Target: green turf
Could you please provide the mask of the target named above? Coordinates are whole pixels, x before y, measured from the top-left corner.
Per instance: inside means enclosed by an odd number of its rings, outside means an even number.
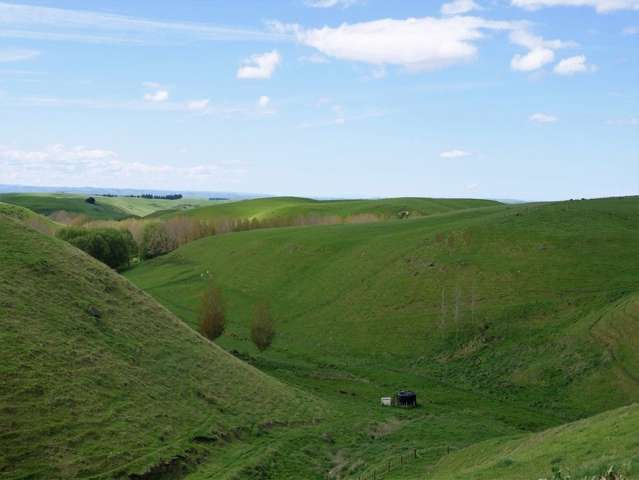
[[[221,203],[186,211],[184,215],[199,219],[218,222],[229,219],[256,219],[262,221],[280,221],[287,220],[292,223],[304,221],[320,223],[330,217],[342,221],[370,221],[374,219],[397,219],[400,212],[409,212],[411,218],[462,209],[497,205],[499,203],[489,200],[410,198],[395,198],[375,200],[336,200],[324,201],[295,197],[274,197]],[[165,217],[175,215],[173,212],[161,212],[157,216]]]
[[[0,213],[0,446],[0,478],[12,479],[128,478],[131,473],[142,473],[156,465],[176,458],[186,467],[205,458],[224,458],[225,446],[250,441],[264,430],[272,428],[275,436],[295,425],[308,425],[324,414],[321,402],[266,375],[234,358],[195,332],[123,278],[67,243],[39,233]]]
[[[429,474],[427,478],[434,480],[524,480],[542,478],[551,478],[561,472],[562,478],[570,478],[574,480],[597,478],[611,467],[624,474],[627,479],[639,478],[639,403],[634,405],[606,412],[596,416],[538,433],[489,440],[452,454],[442,459]]]
[[[417,478],[448,451],[511,433],[537,431],[639,400],[636,309],[639,275],[638,197],[532,205],[498,206],[445,213],[399,222],[275,229],[236,233],[202,239],[133,269],[126,276],[194,327],[197,299],[205,284],[200,275],[211,272],[229,300],[230,326],[220,345],[251,355],[259,368],[322,397],[335,410],[325,427],[337,440],[328,449],[333,467],[356,476],[381,470],[416,449],[419,457],[401,470]],[[279,331],[272,350],[258,356],[248,340],[248,327],[254,303],[269,299]],[[403,412],[384,410],[376,406],[380,396],[402,388],[416,389],[425,408]],[[376,440],[366,433],[376,428],[389,432]]]

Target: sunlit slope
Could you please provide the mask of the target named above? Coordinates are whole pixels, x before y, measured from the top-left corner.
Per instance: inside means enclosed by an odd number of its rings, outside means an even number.
[[[338,200],[322,201],[305,198],[293,197],[272,197],[223,203],[192,209],[185,215],[203,220],[220,221],[227,219],[256,219],[262,221],[272,221],[312,219],[320,223],[322,218],[335,217],[346,220],[350,220],[397,219],[400,212],[408,212],[409,216],[416,217],[463,209],[498,205],[498,202],[487,200],[459,199],[401,198],[397,198],[373,200]],[[167,212],[162,212],[162,216],[166,216]]]
[[[126,275],[194,326],[197,299],[204,286],[201,275],[210,270],[230,301],[231,334],[221,341],[230,348],[247,349],[248,325],[254,302],[271,300],[279,329],[274,351],[334,364],[363,365],[417,372],[457,387],[468,388],[501,398],[520,400],[535,408],[552,409],[568,418],[598,412],[639,399],[639,385],[630,376],[618,377],[620,361],[625,369],[635,369],[637,349],[624,347],[624,356],[610,354],[610,342],[596,334],[600,316],[639,289],[638,220],[639,199],[631,197],[532,205],[490,207],[399,222],[262,230],[225,235],[199,240],[165,257],[144,263]],[[625,324],[623,337],[636,336],[636,321]]]
[[[634,404],[538,433],[495,439],[482,442],[444,457],[427,477],[433,480],[523,480],[543,478],[570,478],[576,480],[598,478],[612,466],[625,474],[628,479],[639,478],[639,404]],[[561,477],[553,477],[553,467],[562,473]]]
[[[261,424],[276,422],[284,428],[290,422],[310,422],[317,414],[314,401],[237,360],[199,335],[120,276],[62,241],[38,233],[0,214],[0,434],[0,475],[3,479],[34,478],[127,478],[130,473],[141,473],[162,462],[199,453],[196,437],[210,439],[247,435]]]
[[[50,215],[55,212],[62,211],[77,215],[84,215],[90,219],[103,220],[117,220],[131,216],[131,214],[106,202],[99,201],[94,205],[90,204],[84,201],[89,195],[84,196],[68,194],[61,194],[37,193],[33,194],[13,193],[7,194],[0,194],[0,202],[3,202],[24,207],[43,215]]]
[[[175,200],[128,197],[116,197],[94,196],[97,204],[90,204],[84,201],[89,195],[54,193],[10,193],[8,194],[0,194],[0,201],[24,207],[43,215],[49,215],[55,212],[62,211],[77,215],[84,215],[90,219],[97,220],[118,220],[132,216],[143,217],[158,211],[171,212],[181,212],[192,208],[216,203],[204,199],[184,198]]]

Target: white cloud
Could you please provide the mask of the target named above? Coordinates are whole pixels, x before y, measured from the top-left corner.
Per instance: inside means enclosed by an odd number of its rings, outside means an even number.
[[[454,149],[452,150],[444,151],[440,153],[440,157],[442,158],[449,159],[454,159],[467,157],[471,155],[471,153],[463,150],[458,149]]]
[[[639,35],[639,26],[630,26],[632,27],[627,27],[623,29],[622,33],[625,35]]]
[[[485,37],[485,31],[508,30],[521,27],[521,23],[502,21],[493,21],[467,16],[455,16],[444,18],[425,17],[421,18],[410,18],[402,20],[387,19],[351,24],[345,23],[336,28],[328,27],[307,29],[297,25],[272,24],[273,29],[280,33],[293,33],[300,43],[314,48],[330,57],[361,62],[379,66],[388,65],[400,65],[412,70],[434,70],[470,61],[478,56],[478,48],[474,43]]]
[[[182,188],[211,187],[214,180],[236,178],[244,173],[243,165],[236,163],[224,162],[186,166],[125,161],[116,153],[110,150],[90,148],[82,146],[68,147],[61,144],[47,146],[38,150],[26,150],[0,145],[0,183],[15,183],[33,185],[97,186],[144,187],[148,185],[154,188]]]
[[[258,100],[258,106],[262,108],[266,108],[270,103],[270,98],[267,96],[263,96],[260,96]]]
[[[537,70],[547,64],[552,62],[554,59],[554,53],[552,50],[544,48],[537,48],[524,55],[516,54],[511,61],[511,68],[514,70],[527,72]]]
[[[587,59],[584,55],[580,55],[563,59],[555,66],[554,71],[556,74],[563,75],[571,75],[579,73],[587,73],[596,71],[597,67],[587,63]]]
[[[359,3],[363,3],[362,0],[306,0],[305,4],[310,7],[317,8],[329,8],[339,6],[345,8],[355,5]]]
[[[32,59],[40,55],[39,51],[30,49],[14,48],[5,48],[0,50],[0,62],[10,62],[27,60]]]
[[[145,94],[143,98],[144,98],[145,101],[157,103],[164,102],[169,99],[169,92],[165,90],[157,90],[159,91],[152,92]]]
[[[280,64],[282,59],[279,53],[275,49],[274,51],[253,55],[244,61],[242,66],[237,70],[237,78],[242,79],[269,79]]]
[[[481,7],[473,0],[453,0],[453,1],[446,3],[442,5],[440,10],[443,15],[457,15],[467,13],[474,10],[481,10]]]
[[[145,18],[117,15],[87,10],[75,10],[0,2],[0,37],[43,40],[142,45],[154,44],[158,45],[175,44],[183,45],[192,40],[217,41],[226,41],[230,40],[245,41],[273,40],[281,37],[270,32],[186,22],[159,21]]]
[[[186,106],[189,111],[203,111],[207,109],[209,105],[210,101],[209,99],[204,99],[200,100],[194,100],[187,102]]]
[[[617,10],[639,10],[639,0],[511,0],[512,5],[524,8],[530,10],[534,10],[547,7],[582,7],[586,6],[594,8],[599,13],[606,13]]]
[[[566,42],[559,40],[544,40],[542,37],[534,35],[525,30],[517,30],[510,33],[510,41],[515,44],[529,49],[528,53],[523,55],[519,54],[515,55],[510,62],[512,70],[528,72],[540,69],[545,65],[554,61],[555,55],[554,50],[562,48],[573,47],[577,45],[573,42]]]
[[[542,124],[555,123],[559,120],[558,119],[557,117],[549,114],[541,113],[535,113],[531,115],[530,114],[529,120],[533,122]]]

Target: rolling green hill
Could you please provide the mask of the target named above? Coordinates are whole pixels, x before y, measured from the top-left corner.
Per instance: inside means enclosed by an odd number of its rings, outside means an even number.
[[[232,219],[255,219],[265,222],[280,222],[287,221],[291,223],[321,223],[331,216],[338,220],[363,221],[397,218],[400,212],[408,212],[410,217],[417,217],[463,209],[498,205],[498,202],[487,200],[456,199],[404,198],[395,198],[375,200],[317,200],[295,197],[273,197],[222,203],[198,208],[183,213],[188,217],[216,222]],[[164,217],[174,215],[174,212],[158,212],[158,216]],[[329,223],[339,223],[337,220]]]
[[[240,351],[261,369],[324,397],[342,417],[330,426],[337,438],[333,454],[352,476],[384,470],[413,448],[420,453],[411,465],[401,465],[403,474],[388,478],[420,478],[449,448],[460,449],[479,441],[515,433],[536,432],[639,400],[638,332],[639,268],[638,198],[630,197],[531,205],[498,206],[452,212],[396,222],[256,230],[200,239],[166,256],[142,264],[125,275],[194,327],[197,299],[204,286],[201,275],[210,271],[228,299],[231,318],[229,330],[218,342],[227,349]],[[272,350],[259,356],[247,340],[252,306],[263,299],[271,301],[278,333]],[[400,413],[370,408],[380,397],[402,388],[416,389],[425,409]],[[363,439],[354,432],[373,428],[388,433]]]
[[[0,475],[3,479],[138,478],[159,478],[159,474],[183,476],[189,468],[209,457],[222,461],[242,445],[268,429],[288,432],[289,426],[311,424],[324,410],[314,398],[288,387],[231,356],[195,332],[116,273],[66,243],[39,233],[0,213],[0,394]],[[129,477],[151,471],[155,476]]]
[[[625,335],[603,339],[591,330],[605,311],[635,292],[639,286],[637,197],[537,205],[503,206],[444,214],[410,221],[246,232],[198,240],[163,258],[148,262],[130,272],[128,277],[190,323],[202,285],[200,274],[209,269],[230,299],[235,335],[245,339],[252,304],[260,300],[271,299],[281,332],[275,345],[291,354],[350,365],[392,358],[394,366],[416,370],[458,386],[507,397],[524,399],[532,406],[558,408],[570,417],[571,412],[594,413],[638,398],[636,362],[623,359],[630,374],[610,376],[618,360],[609,353]],[[587,401],[579,394],[587,385],[590,389]],[[636,334],[636,323],[626,326]]]
[[[198,206],[213,203],[207,200],[185,198],[177,200],[153,199],[126,197],[112,197],[94,196],[97,201],[95,206],[84,201],[89,195],[41,193],[9,193],[0,195],[0,201],[24,207],[43,215],[50,215],[55,212],[62,211],[78,215],[84,215],[92,220],[118,220],[132,216],[143,217],[160,210],[167,212],[183,211]]]
[[[15,205],[0,202],[0,215],[12,218],[45,234],[52,235],[58,230],[64,226],[57,223],[44,216],[38,214],[26,208]]]
[[[628,479],[639,477],[639,404],[634,404],[538,433],[501,438],[486,441],[447,456],[438,463],[427,478],[434,480],[522,480],[553,477],[553,468],[564,476],[576,480],[597,478],[611,467],[623,472]]]

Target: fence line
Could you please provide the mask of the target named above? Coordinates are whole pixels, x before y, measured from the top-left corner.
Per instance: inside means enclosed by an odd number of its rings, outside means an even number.
[[[386,468],[376,468],[369,472],[350,477],[360,480],[382,480],[390,473],[398,468],[408,464],[422,457],[419,452],[423,452],[435,450],[446,450],[446,454],[449,454],[454,448],[449,445],[444,446],[440,446],[427,449],[423,449],[419,451],[415,447],[410,454],[403,454],[391,457],[386,463]]]

